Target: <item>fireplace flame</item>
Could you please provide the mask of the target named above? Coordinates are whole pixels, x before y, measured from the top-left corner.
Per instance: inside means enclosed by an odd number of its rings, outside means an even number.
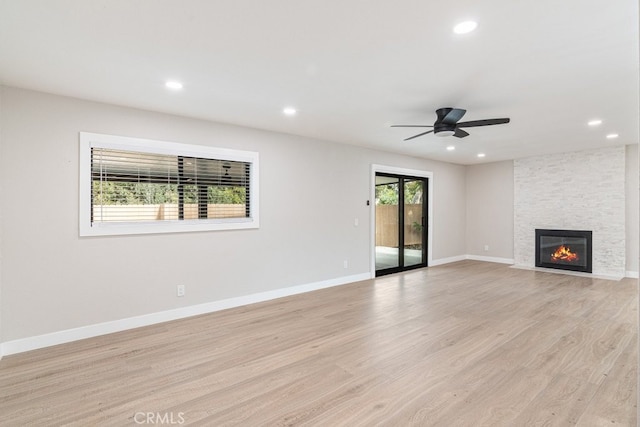
[[[555,262],[560,261],[571,262],[579,260],[578,254],[571,252],[570,247],[563,245],[559,246],[551,256],[551,260]]]

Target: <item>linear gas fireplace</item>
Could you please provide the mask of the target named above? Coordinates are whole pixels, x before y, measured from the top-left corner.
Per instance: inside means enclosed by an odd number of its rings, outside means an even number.
[[[535,263],[536,267],[542,267],[592,273],[592,231],[572,230],[561,230],[535,229]]]

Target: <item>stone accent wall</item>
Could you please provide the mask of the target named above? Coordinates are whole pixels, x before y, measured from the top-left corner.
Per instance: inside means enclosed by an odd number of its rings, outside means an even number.
[[[620,276],[625,276],[625,146],[593,150],[532,157],[514,161],[514,264],[531,267],[535,266],[535,228],[593,230],[593,274]]]

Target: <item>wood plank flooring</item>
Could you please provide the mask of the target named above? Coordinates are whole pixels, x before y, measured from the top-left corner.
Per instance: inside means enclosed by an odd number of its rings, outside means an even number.
[[[504,265],[472,261],[465,261],[332,288],[6,357],[0,361],[0,426],[106,425],[281,426],[613,426],[636,426],[638,346],[638,280],[613,281],[509,268]]]

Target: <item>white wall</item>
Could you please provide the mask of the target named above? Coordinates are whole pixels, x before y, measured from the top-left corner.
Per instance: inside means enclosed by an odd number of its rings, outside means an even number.
[[[530,157],[514,161],[514,252],[516,264],[531,266],[535,265],[534,234],[536,228],[557,229],[593,230],[593,274],[625,276],[626,220],[625,183],[625,146],[619,146],[595,150]]]
[[[4,186],[2,181],[0,178],[0,359],[3,355],[2,348],[2,317],[3,319],[2,312],[2,276],[2,253],[3,247],[2,240],[2,225],[3,199],[2,195]],[[3,149],[2,151],[3,141],[3,124],[1,119],[0,122],[0,166],[2,163],[2,157]],[[0,119],[2,116],[4,106],[2,92],[0,89]]]
[[[433,255],[434,265],[439,260],[463,256],[465,252],[466,231],[465,198],[465,167],[449,165],[451,167],[434,170],[433,185],[434,190],[433,201]]]
[[[370,193],[370,168],[372,163],[434,172],[433,258],[438,259],[462,255],[465,251],[465,167],[275,133],[85,101],[6,87],[0,90],[3,108],[0,120],[0,206],[4,207],[0,228],[2,261],[0,314],[2,327],[0,342],[4,342],[225,299],[370,272],[370,208],[365,205]],[[78,233],[78,133],[82,131],[101,133],[255,151],[260,153],[261,228],[257,230],[109,237],[79,238]],[[176,284],[186,284],[186,297],[175,297]],[[349,259],[349,269],[343,269],[344,260]],[[359,218],[359,227],[354,227],[354,218]]]
[[[638,145],[630,145],[626,147],[626,163],[625,168],[626,180],[625,194],[626,202],[626,270],[628,275],[637,277],[640,269],[639,264],[640,252],[639,254],[640,245],[639,241],[640,237],[639,196],[640,189],[639,182],[640,175],[639,164],[639,154]]]
[[[474,257],[498,258],[504,261],[513,260],[513,167],[513,161],[505,161],[468,166],[466,176],[466,218],[466,254]],[[489,250],[484,250],[487,245]]]

